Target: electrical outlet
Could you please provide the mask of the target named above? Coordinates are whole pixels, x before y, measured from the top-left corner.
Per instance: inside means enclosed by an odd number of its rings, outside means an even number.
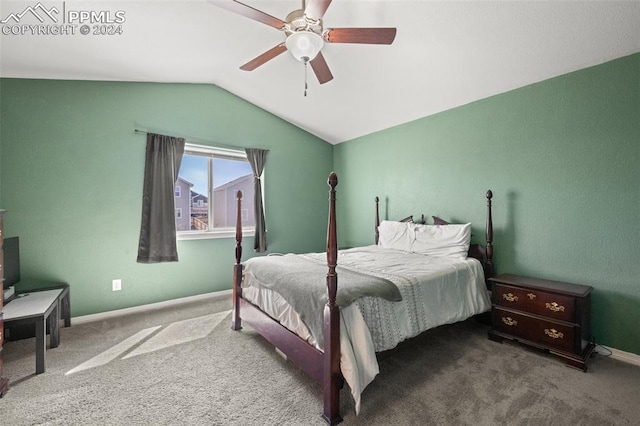
[[[112,280],[112,291],[117,291],[121,290],[122,282],[122,280],[120,279],[116,279]]]

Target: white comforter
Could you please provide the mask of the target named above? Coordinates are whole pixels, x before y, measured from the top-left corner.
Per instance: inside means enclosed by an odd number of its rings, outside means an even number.
[[[429,256],[373,246],[368,246],[339,251],[338,265],[359,270],[388,279],[398,286],[403,299],[399,302],[392,302],[379,298],[363,297],[341,310],[341,370],[355,400],[356,413],[360,411],[360,394],[379,372],[375,353],[393,348],[403,340],[413,337],[430,328],[463,320],[490,309],[490,297],[485,285],[482,266],[476,259],[470,258],[464,260]],[[243,297],[255,304],[290,330],[315,345],[314,340],[305,324],[287,302],[272,290],[254,286],[251,282],[243,282]],[[324,252],[310,255],[326,260]]]

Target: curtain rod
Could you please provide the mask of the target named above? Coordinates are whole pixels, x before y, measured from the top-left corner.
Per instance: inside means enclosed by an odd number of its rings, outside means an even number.
[[[184,138],[187,143],[203,145],[204,144],[215,148],[219,148],[232,150],[237,151],[243,151],[244,147],[233,146],[219,143],[210,141],[203,141],[205,140],[198,141]],[[144,130],[134,129],[134,133],[140,133],[145,134],[152,133],[163,134],[161,133],[153,132],[149,132]],[[165,136],[178,137],[173,135],[167,135]]]

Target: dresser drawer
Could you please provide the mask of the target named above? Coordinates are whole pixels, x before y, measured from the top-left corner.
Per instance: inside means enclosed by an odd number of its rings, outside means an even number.
[[[525,289],[497,283],[494,283],[493,296],[495,305],[528,312],[555,319],[571,322],[575,322],[575,298],[569,296],[556,294],[536,289]]]
[[[579,330],[576,330],[576,326],[544,320],[539,318],[523,315],[513,312],[495,308],[494,311],[494,328],[498,331],[528,340],[528,341],[544,345],[544,346],[568,352],[575,352],[576,348],[576,336],[579,336]]]

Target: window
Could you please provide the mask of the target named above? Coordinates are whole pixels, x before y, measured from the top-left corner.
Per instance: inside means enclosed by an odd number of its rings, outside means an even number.
[[[190,191],[190,197],[183,197],[180,201],[176,199],[177,206],[190,213],[175,221],[179,239],[230,237],[235,236],[236,208],[236,191],[242,191],[242,213],[244,235],[251,235],[255,228],[254,207],[254,185],[253,172],[244,152],[197,145],[187,143],[180,167],[178,181],[187,186],[182,192]]]
[[[176,219],[182,219],[182,210],[181,208],[177,208],[176,211]]]
[[[174,196],[177,198],[180,198],[181,194],[181,187],[177,185],[176,184],[174,192]]]

